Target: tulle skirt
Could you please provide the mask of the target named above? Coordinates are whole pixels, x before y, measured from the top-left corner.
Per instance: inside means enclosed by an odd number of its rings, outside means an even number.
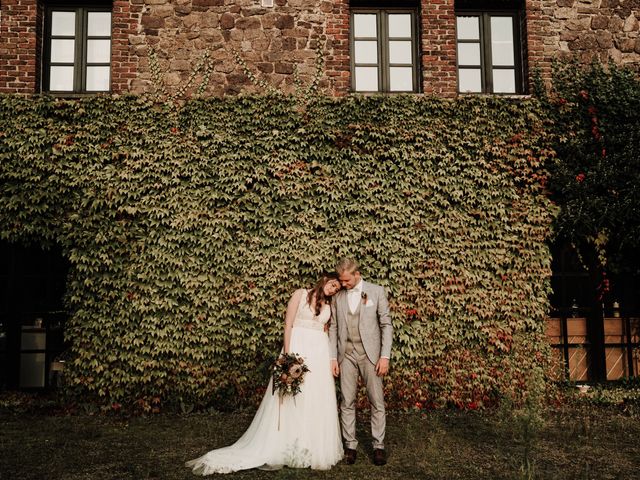
[[[341,460],[343,456],[334,380],[330,370],[330,362],[328,336],[324,331],[293,326],[289,351],[303,356],[310,371],[305,374],[301,392],[294,397],[286,396],[281,400],[277,393],[272,395],[272,379],[250,426],[238,441],[230,446],[211,451],[196,459],[186,462],[186,466],[192,469],[195,474],[202,475],[225,473],[254,468],[275,469],[285,466],[297,468],[328,469]]]

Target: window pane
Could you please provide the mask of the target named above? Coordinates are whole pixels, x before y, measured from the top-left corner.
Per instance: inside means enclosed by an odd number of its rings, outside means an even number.
[[[53,11],[52,14],[51,34],[54,36],[60,35],[73,36],[75,35],[75,12]]]
[[[75,56],[75,40],[71,39],[51,39],[51,63],[73,63]]]
[[[354,41],[354,59],[356,64],[366,63],[377,64],[377,41]]]
[[[388,14],[388,36],[392,38],[396,37],[399,38],[411,38],[411,14]]]
[[[459,92],[482,92],[481,73],[481,69],[468,69],[459,69]]]
[[[111,36],[111,12],[88,12],[88,25],[87,30],[88,36]]]
[[[492,64],[495,66],[514,66],[514,53],[513,44],[501,43],[492,42]]]
[[[491,35],[493,41],[503,41],[512,42],[513,38],[513,17],[507,17],[501,16],[499,17],[495,16],[491,18]]]
[[[413,91],[413,72],[411,67],[390,67],[389,86],[390,91]]]
[[[515,70],[511,69],[493,69],[493,93],[516,93],[515,82]]]
[[[512,17],[491,17],[491,35],[492,61],[493,65],[497,65],[510,66],[514,65],[514,53],[513,32]]]
[[[457,16],[457,38],[464,40],[479,40],[479,17],[475,16]]]
[[[378,91],[378,67],[355,67],[355,91]]]
[[[54,91],[73,91],[74,70],[74,66],[50,66],[50,81],[49,90]]]
[[[110,81],[110,67],[106,66],[91,66],[87,67],[86,84],[86,91],[109,91]]]
[[[401,63],[408,64],[412,63],[412,41],[389,41],[389,62],[393,64]]]
[[[110,63],[110,40],[87,40],[87,62],[92,63]]]
[[[353,18],[354,20],[354,37],[377,37],[377,14],[354,14]]]
[[[459,65],[463,65],[480,66],[480,45],[476,43],[458,43],[458,61]]]

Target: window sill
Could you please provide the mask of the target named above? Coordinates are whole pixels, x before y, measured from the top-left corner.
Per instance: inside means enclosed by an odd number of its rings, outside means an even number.
[[[502,98],[518,100],[525,100],[533,98],[533,94],[513,94],[491,93],[479,93],[463,92],[459,92],[456,94],[460,97],[464,97],[497,98]]]
[[[57,98],[67,98],[71,99],[76,98],[84,98],[97,96],[102,95],[107,96],[111,96],[113,92],[109,91],[91,92],[76,93],[72,92],[55,92],[41,91],[40,94]]]
[[[413,92],[409,91],[403,92],[382,92],[384,91],[372,92],[350,91],[349,90],[348,94],[354,96],[358,95],[363,96],[386,96],[409,95],[422,95],[422,92]]]

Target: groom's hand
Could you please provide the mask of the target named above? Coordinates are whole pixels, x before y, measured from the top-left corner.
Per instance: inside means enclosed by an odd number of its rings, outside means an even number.
[[[387,374],[389,370],[389,359],[387,358],[380,358],[377,363],[376,366],[376,374],[379,376],[383,376]]]
[[[331,370],[334,377],[338,377],[340,372],[340,367],[339,369],[338,361],[335,359],[331,359]]]

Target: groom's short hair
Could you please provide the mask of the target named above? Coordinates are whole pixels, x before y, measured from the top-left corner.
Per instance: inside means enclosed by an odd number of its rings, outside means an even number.
[[[337,263],[336,267],[336,271],[339,275],[347,271],[353,273],[359,271],[359,267],[358,263],[355,259],[351,258],[343,258]]]

